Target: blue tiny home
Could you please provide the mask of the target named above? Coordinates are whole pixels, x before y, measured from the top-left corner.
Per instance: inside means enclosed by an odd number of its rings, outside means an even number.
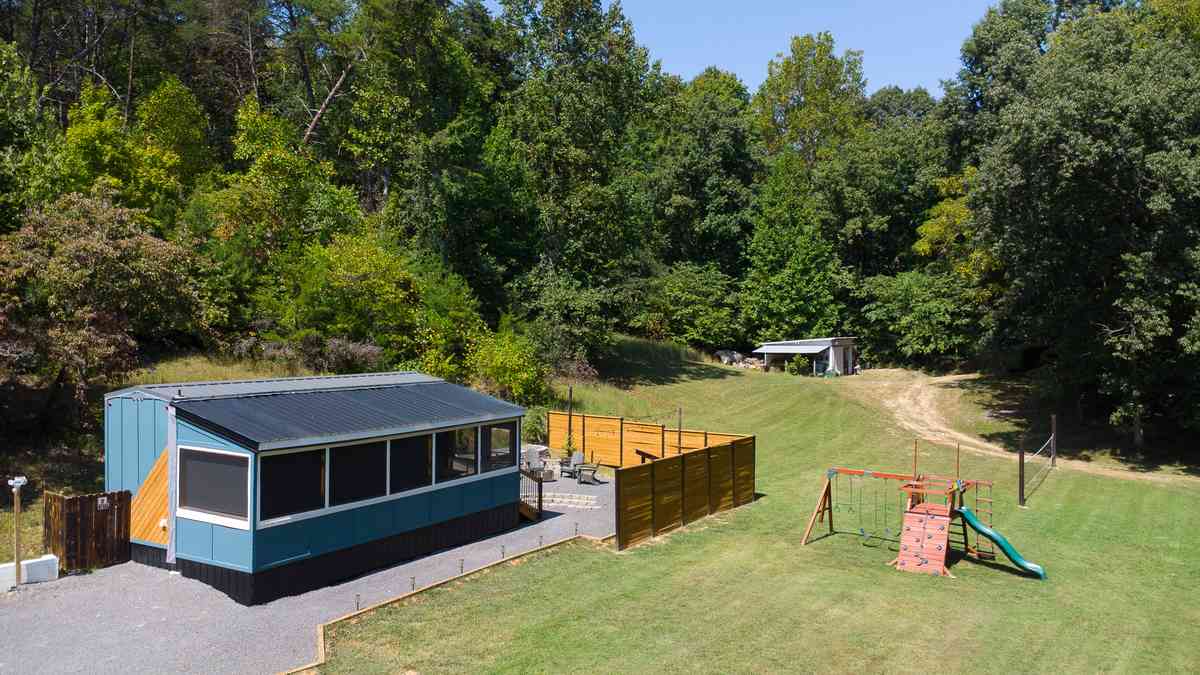
[[[381,567],[513,528],[518,524],[519,478],[517,463],[523,408],[418,372],[219,382],[139,385],[105,396],[105,490],[131,490],[131,544],[133,560],[172,569],[216,587],[243,604],[253,604],[327,585]]]

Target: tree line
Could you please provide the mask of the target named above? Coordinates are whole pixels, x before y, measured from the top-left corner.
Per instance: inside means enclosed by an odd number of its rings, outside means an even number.
[[[618,4],[591,0],[505,0],[494,14],[479,0],[64,0],[10,0],[0,13],[0,374],[76,393],[128,371],[144,354],[200,347],[250,358],[288,359],[333,372],[408,367],[475,384],[528,403],[546,399],[548,373],[587,375],[609,351],[617,330],[712,349],[814,335],[857,334],[868,362],[939,368],[970,366],[1034,372],[1042,393],[1086,418],[1106,420],[1141,443],[1146,429],[1200,432],[1200,4],[1195,0],[1003,0],[979,18],[940,94],[885,85],[868,95],[859,51],[839,51],[829,33],[797,35],[768,66],[768,76],[756,92],[716,65],[685,82],[653,61]]]

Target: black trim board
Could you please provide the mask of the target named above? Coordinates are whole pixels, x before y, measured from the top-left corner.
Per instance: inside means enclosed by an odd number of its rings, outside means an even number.
[[[143,544],[130,541],[131,560],[143,564],[150,566],[168,570],[175,570],[177,565],[166,562],[166,549],[161,547]]]
[[[345,581],[361,575],[436,552],[468,543],[512,529],[519,525],[518,501],[403,533],[310,558],[303,559],[254,573],[248,573],[178,558],[177,567],[182,576],[200,581],[221,591],[240,604],[252,605],[306,592]]]

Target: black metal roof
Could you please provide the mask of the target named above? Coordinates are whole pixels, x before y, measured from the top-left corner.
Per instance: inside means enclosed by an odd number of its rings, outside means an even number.
[[[346,381],[347,386],[261,393],[228,393],[223,396],[174,400],[173,404],[180,418],[236,441],[253,450],[262,450],[330,444],[517,418],[525,413],[521,407],[458,385],[424,376],[406,379],[403,383],[373,383]]]

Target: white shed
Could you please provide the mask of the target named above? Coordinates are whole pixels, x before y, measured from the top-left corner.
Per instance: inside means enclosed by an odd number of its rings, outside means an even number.
[[[765,370],[769,370],[773,365],[782,367],[785,362],[798,355],[805,356],[811,360],[814,375],[845,375],[857,373],[858,359],[855,337],[826,337],[816,338],[769,342],[761,345],[752,352],[762,356]]]

